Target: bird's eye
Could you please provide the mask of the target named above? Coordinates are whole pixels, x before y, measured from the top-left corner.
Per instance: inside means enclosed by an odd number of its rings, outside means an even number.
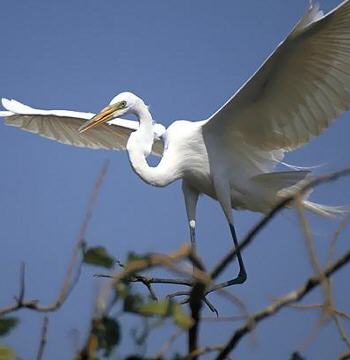
[[[120,106],[123,108],[125,108],[127,104],[127,102],[125,101],[121,101]]]

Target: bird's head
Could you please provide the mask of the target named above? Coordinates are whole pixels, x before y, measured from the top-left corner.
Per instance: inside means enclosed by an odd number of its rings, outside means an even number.
[[[105,123],[112,119],[123,115],[127,113],[135,113],[140,106],[146,107],[142,99],[141,99],[134,94],[130,92],[122,92],[113,98],[110,103],[91,119],[79,128],[79,132],[82,133],[101,124]]]

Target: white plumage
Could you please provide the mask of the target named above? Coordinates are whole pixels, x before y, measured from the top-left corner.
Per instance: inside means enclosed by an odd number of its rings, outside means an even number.
[[[44,110],[32,108],[15,100],[2,99],[2,105],[8,111],[0,111],[0,116],[5,118],[5,124],[11,126],[17,127],[29,132],[34,133],[49,139],[65,144],[96,149],[102,149],[125,150],[129,135],[139,127],[138,122],[118,118],[114,118],[108,121],[108,125],[104,125],[85,134],[79,134],[78,128],[92,118],[96,114],[85,112],[80,112],[64,110]],[[160,124],[154,124],[155,140],[153,151],[155,155],[161,156],[163,149],[162,141],[158,141],[166,129]]]
[[[237,240],[233,225],[231,208],[266,212],[288,192],[296,190],[307,179],[309,171],[271,172],[277,163],[281,163],[285,153],[306,143],[314,136],[319,135],[340,114],[350,107],[350,1],[346,0],[325,17],[317,5],[312,5],[292,31],[247,83],[214,114],[209,119],[197,122],[176,121],[166,130],[162,125],[154,123],[148,108],[141,99],[130,93],[120,93],[98,114],[56,110],[48,111],[33,109],[15,101],[3,100],[3,105],[7,111],[0,113],[5,119],[5,123],[68,144],[96,148],[127,149],[132,167],[143,180],[152,185],[164,186],[178,179],[182,179],[192,243],[195,239],[195,215],[198,196],[203,193],[219,201],[229,223],[233,239],[237,247]],[[304,207],[323,215],[339,213],[340,209],[312,203],[304,199]],[[240,274],[231,283],[241,283],[247,278],[241,256],[238,251]],[[163,156],[157,167],[150,167],[147,162],[147,156],[152,152]],[[127,113],[134,113],[139,117],[139,123],[117,118]]]

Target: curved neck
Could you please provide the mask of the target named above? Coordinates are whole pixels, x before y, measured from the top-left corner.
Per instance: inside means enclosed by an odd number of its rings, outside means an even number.
[[[147,107],[144,106],[140,109],[134,109],[139,119],[140,124],[139,129],[130,135],[127,145],[127,149],[131,165],[133,169],[140,177],[145,182],[154,186],[163,187],[173,182],[181,176],[179,169],[175,162],[170,158],[168,153],[165,151],[159,164],[155,167],[149,166],[147,161],[147,157],[151,152],[154,139],[153,122],[151,115]]]

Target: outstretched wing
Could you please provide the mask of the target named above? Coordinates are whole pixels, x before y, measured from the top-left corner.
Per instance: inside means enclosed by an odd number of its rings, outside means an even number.
[[[2,103],[6,111],[0,111],[0,116],[4,117],[6,125],[17,127],[23,130],[37,134],[46,138],[66,144],[94,149],[104,149],[125,150],[129,136],[132,132],[138,129],[138,122],[116,118],[105,124],[99,126],[81,134],[78,131],[79,127],[92,118],[96,114],[63,110],[45,110],[35,109],[13,100],[2,99]],[[161,134],[159,133],[161,125],[157,124],[157,130],[158,140],[155,141],[153,148],[153,154],[161,156],[163,152],[163,142],[160,140]]]
[[[313,5],[299,22],[291,33],[244,86],[220,109],[214,114],[204,126],[204,130],[234,145],[234,141],[247,144],[256,150],[273,151],[287,151],[298,147],[309,141],[312,136],[319,135],[340,114],[349,108],[350,104],[350,1],[346,0],[331,12],[324,16],[317,5]]]

